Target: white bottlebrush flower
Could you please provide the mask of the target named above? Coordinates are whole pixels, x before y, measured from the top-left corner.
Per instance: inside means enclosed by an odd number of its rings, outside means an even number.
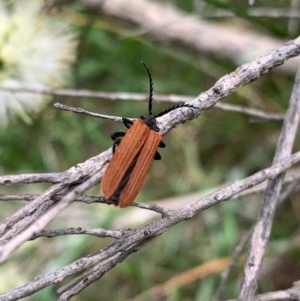
[[[12,93],[1,89],[1,86],[15,88],[29,87],[30,88],[42,88],[47,87],[55,88],[60,87],[65,84],[70,73],[70,67],[76,56],[76,43],[75,34],[71,32],[70,27],[57,16],[49,15],[44,11],[43,2],[38,0],[18,0],[14,1],[8,1],[10,4],[6,6],[0,2],[0,125],[6,125],[10,116],[17,115],[27,122],[31,120],[28,113],[39,111],[48,98],[44,95],[24,93]]]

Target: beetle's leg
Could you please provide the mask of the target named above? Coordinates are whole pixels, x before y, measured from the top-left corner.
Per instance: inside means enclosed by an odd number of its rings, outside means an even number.
[[[161,141],[158,146],[158,147],[162,148],[166,147],[166,144],[162,141]]]
[[[161,154],[160,156],[159,152],[156,151],[153,159],[156,160],[160,160],[161,158]]]
[[[111,137],[113,141],[114,141],[119,138],[124,137],[126,133],[124,132],[116,132],[112,134]]]
[[[122,139],[119,137],[120,138],[116,138],[114,141],[112,148],[112,154],[114,154],[118,145],[119,145]]]
[[[123,124],[129,129],[132,125],[132,124],[135,122],[127,118],[123,117],[122,120]]]
[[[122,139],[125,135],[127,133],[123,132],[116,132],[112,134],[111,137],[114,142],[113,145],[112,153],[114,154],[117,147],[120,143]]]
[[[160,160],[161,158],[161,154],[160,156],[159,152],[156,151],[154,156],[154,160]],[[161,141],[158,146],[158,147],[162,148],[166,147],[166,144],[162,141]]]

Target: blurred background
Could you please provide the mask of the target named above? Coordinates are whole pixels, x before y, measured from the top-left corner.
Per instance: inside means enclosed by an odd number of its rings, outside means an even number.
[[[147,114],[148,77],[140,61],[146,63],[152,74],[155,94],[176,94],[194,97],[212,86],[219,78],[242,64],[277,47],[299,34],[300,0],[286,1],[175,0],[49,1],[26,0],[20,1],[1,1],[0,8],[0,170],[1,175],[48,172],[61,172],[102,152],[112,145],[111,132],[125,130],[122,124],[57,110],[52,105],[57,102],[108,115],[135,117]],[[211,300],[219,284],[219,275],[226,266],[234,248],[254,223],[262,194],[254,194],[222,204],[208,210],[194,219],[178,225],[126,260],[73,300],[125,300]],[[183,206],[186,195],[195,197],[256,172],[271,164],[281,123],[277,121],[258,122],[240,114],[212,108],[197,119],[179,126],[163,138],[168,147],[160,151],[163,159],[154,163],[145,185],[138,197],[138,201],[165,203]],[[103,248],[113,240],[79,235],[48,239],[40,239],[27,243],[11,260],[0,267],[0,291],[4,292],[27,282],[36,276],[56,269],[78,258]],[[278,210],[259,286],[259,292],[289,288],[299,277],[299,227],[300,210],[295,193]],[[285,114],[299,58],[225,98],[225,102],[277,113]],[[137,227],[149,220],[141,209],[120,209],[110,206],[76,203],[62,213],[48,228],[80,227],[91,228],[120,228]],[[145,101],[116,100],[29,93],[22,92],[22,86],[36,89],[59,88],[131,93],[145,93]],[[224,292],[223,298],[233,298],[238,292],[242,268],[242,260],[235,269]],[[140,295],[178,275],[185,275],[187,280],[158,295]],[[2,193],[40,193],[49,185],[24,185],[0,187]],[[1,221],[24,205],[23,201],[2,201],[0,213]],[[34,295],[27,300],[55,300],[56,286]],[[173,104],[154,101],[154,113],[160,112]],[[192,272],[195,267],[203,267],[199,273]],[[100,195],[96,186],[91,194]],[[5,87],[17,90],[10,93]],[[298,139],[294,149],[300,148]]]

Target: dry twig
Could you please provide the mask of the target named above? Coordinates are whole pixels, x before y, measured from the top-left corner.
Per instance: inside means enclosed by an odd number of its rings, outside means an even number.
[[[284,178],[285,173],[282,173],[275,178],[268,181],[263,203],[252,235],[251,246],[247,261],[245,267],[243,280],[239,297],[239,301],[249,301],[253,300],[255,295],[261,266],[267,243],[268,243],[276,208]],[[289,108],[288,108],[276,149],[276,151],[273,162],[275,164],[285,160],[291,153],[298,127],[300,116],[300,69],[299,67],[295,80],[294,86],[290,100]]]

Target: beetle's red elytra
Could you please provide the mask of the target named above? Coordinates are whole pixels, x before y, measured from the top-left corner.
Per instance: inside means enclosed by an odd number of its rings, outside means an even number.
[[[144,62],[143,64],[147,71],[150,84],[149,105],[149,115],[140,117],[133,122],[129,119],[123,118],[124,125],[129,128],[127,132],[117,132],[111,135],[114,141],[113,148],[113,156],[105,172],[101,182],[101,190],[105,199],[123,208],[129,206],[137,196],[143,185],[153,160],[159,160],[161,157],[157,150],[158,147],[165,147],[165,145],[156,122],[156,118],[165,114],[179,107],[194,107],[190,105],[183,103],[170,108],[162,112],[155,116],[152,113],[153,84],[150,72]]]
[[[150,129],[141,119],[137,119],[129,129],[116,150],[106,170],[101,183],[101,189],[105,198],[117,204],[121,207],[125,207],[131,204],[141,189],[144,183],[159,144],[160,144],[162,138],[161,134]]]

